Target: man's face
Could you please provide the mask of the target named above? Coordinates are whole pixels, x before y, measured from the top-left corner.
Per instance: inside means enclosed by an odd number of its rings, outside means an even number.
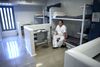
[[[59,26],[62,26],[63,25],[62,21],[59,21]]]

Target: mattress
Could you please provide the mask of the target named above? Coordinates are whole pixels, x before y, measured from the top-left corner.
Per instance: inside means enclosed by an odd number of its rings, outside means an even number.
[[[72,37],[73,36],[68,36],[67,41],[67,43],[69,43],[73,45],[74,46],[79,46],[80,44],[80,38]],[[88,41],[85,39],[84,38],[82,43],[86,43]]]
[[[66,16],[53,16],[53,18],[69,18],[78,19],[82,19],[83,15],[75,16],[70,16],[64,15]],[[85,19],[91,19],[91,15],[85,15]]]

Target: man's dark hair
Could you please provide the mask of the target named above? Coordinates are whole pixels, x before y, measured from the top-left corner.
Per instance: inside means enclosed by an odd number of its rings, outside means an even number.
[[[63,20],[58,20],[60,21],[64,24]]]

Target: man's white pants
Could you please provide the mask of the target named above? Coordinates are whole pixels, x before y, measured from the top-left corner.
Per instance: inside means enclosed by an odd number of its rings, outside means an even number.
[[[61,45],[62,45],[64,40],[64,36],[58,35],[53,35],[53,47],[61,47]],[[59,38],[59,41],[56,40]]]

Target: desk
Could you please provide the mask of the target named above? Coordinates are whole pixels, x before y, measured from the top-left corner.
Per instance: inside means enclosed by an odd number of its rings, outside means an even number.
[[[50,40],[50,25],[48,24],[39,24],[37,25],[32,25],[24,26],[24,34],[25,38],[24,36],[25,41],[25,45],[28,52],[31,56],[35,56],[36,55],[35,46],[38,45],[45,43],[48,43]]]

